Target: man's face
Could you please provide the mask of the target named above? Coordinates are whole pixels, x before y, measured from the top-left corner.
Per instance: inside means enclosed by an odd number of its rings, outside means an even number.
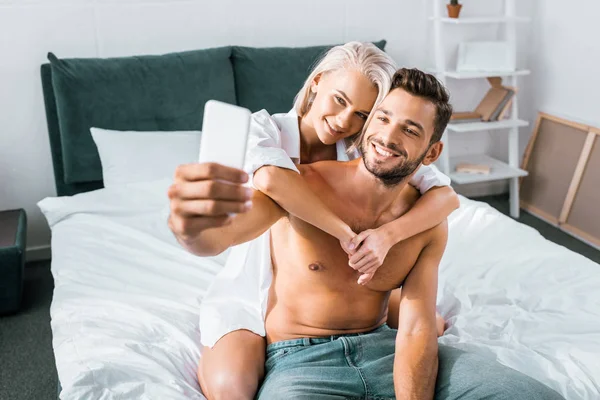
[[[381,180],[386,185],[391,186],[397,184],[414,173],[422,163],[429,164],[438,158],[442,148],[442,143],[438,142],[430,146],[430,141],[433,135],[436,110],[435,105],[427,100],[413,95],[400,88],[391,91],[377,109],[361,141],[361,151],[366,169]]]

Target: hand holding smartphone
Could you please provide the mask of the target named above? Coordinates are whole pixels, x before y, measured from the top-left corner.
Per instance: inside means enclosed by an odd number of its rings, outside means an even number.
[[[247,180],[247,175],[243,170],[251,113],[247,109],[218,101],[211,100],[206,103],[202,131],[198,163],[179,166],[176,172],[175,181],[169,190],[171,213],[169,219],[169,226],[184,247],[196,254],[203,254],[205,250],[197,239],[202,232],[207,229],[227,225],[233,215],[247,211],[250,207],[253,190],[243,185]]]

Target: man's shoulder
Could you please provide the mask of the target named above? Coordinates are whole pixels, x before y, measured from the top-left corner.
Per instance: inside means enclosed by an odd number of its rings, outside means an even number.
[[[342,163],[338,161],[332,160],[325,161],[318,161],[313,163],[307,164],[301,164],[297,166],[301,174],[306,178],[312,178],[319,177],[323,178],[337,171]]]
[[[441,223],[414,236],[398,243],[394,246],[401,249],[405,252],[409,248],[416,249],[420,254],[427,249],[442,249],[439,251],[443,252],[447,243],[448,233],[448,225],[447,220],[441,221]]]
[[[347,170],[351,167],[352,161],[323,160],[325,161],[319,161],[308,164],[302,164],[298,166],[301,173],[306,175],[317,174],[324,177],[332,174],[341,173]]]
[[[298,166],[301,174],[307,183],[315,190],[322,188],[324,184],[333,189],[338,188],[345,185],[347,175],[350,170],[350,163],[333,160],[328,160],[326,161],[320,161],[309,164],[302,164]]]

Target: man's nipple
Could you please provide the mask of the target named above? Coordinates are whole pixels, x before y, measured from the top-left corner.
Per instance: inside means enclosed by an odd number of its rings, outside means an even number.
[[[309,270],[314,271],[320,271],[324,269],[322,265],[319,263],[312,263],[308,265]]]

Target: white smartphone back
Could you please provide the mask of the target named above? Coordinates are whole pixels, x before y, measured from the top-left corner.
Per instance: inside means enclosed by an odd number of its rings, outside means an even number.
[[[251,113],[248,109],[234,105],[215,100],[210,100],[205,103],[199,158],[200,163],[212,162],[239,169],[243,169],[250,123]]]

